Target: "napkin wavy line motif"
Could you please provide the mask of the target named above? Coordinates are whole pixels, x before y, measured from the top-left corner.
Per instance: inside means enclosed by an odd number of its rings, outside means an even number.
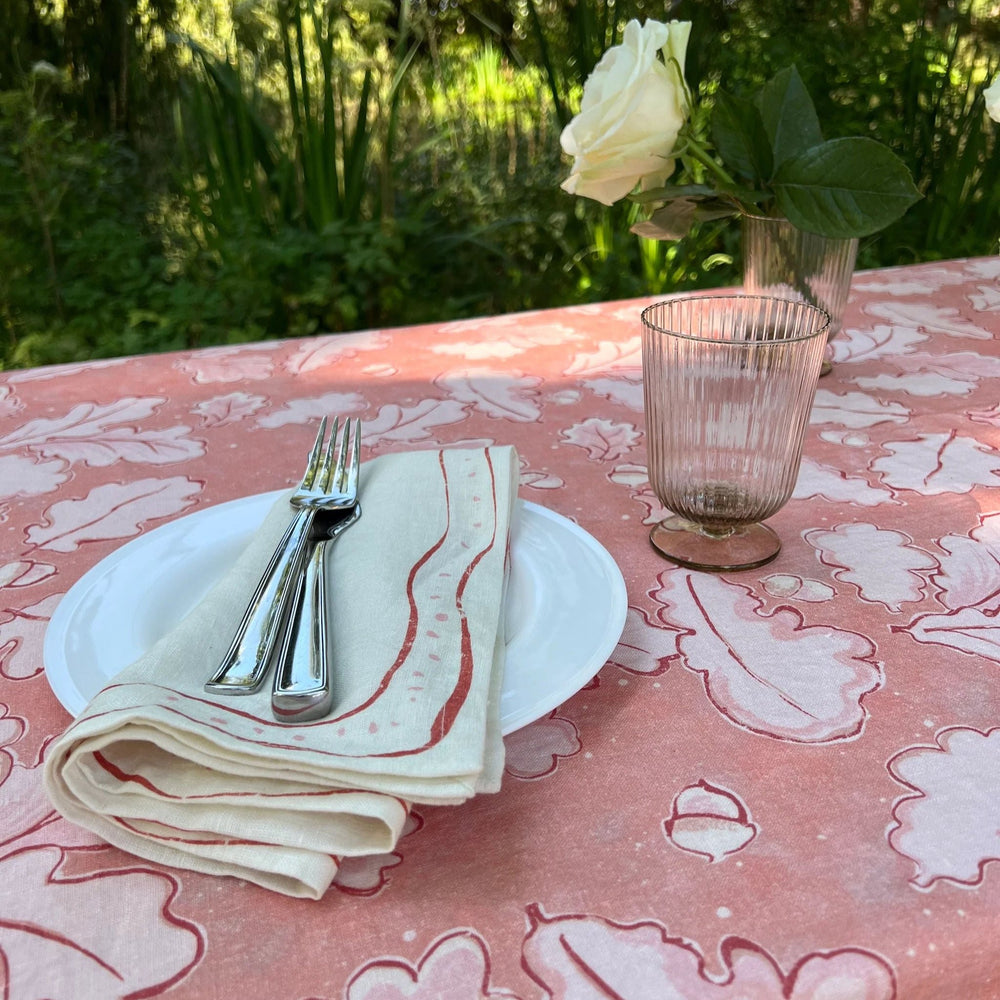
[[[189,832],[162,822],[155,822],[156,826],[175,830],[184,836],[169,836],[153,832],[150,828],[151,824],[147,822],[142,824],[129,822],[121,816],[113,816],[109,818],[120,827],[138,835],[166,843],[181,843],[188,846],[215,846],[224,845],[228,847],[268,847],[272,846],[265,841],[227,836],[211,837],[203,835],[198,837],[191,836]]]
[[[489,542],[474,557],[462,575],[456,593],[455,606],[461,618],[461,651],[460,668],[454,689],[432,725],[432,741],[423,750],[437,743],[447,735],[468,695],[471,686],[473,669],[473,655],[468,620],[463,607],[463,598],[470,578],[482,559],[492,551],[496,543],[497,525],[494,517],[492,534]],[[490,474],[490,485],[492,497],[492,509],[496,510],[496,492],[495,473],[488,449],[485,453],[487,467]],[[411,591],[411,609],[415,610]],[[450,522],[450,506],[449,502],[449,526]]]
[[[219,800],[246,798],[250,800],[263,799],[267,800],[332,797],[357,794],[357,790],[350,788],[333,788],[282,792],[248,791],[212,792],[214,793],[176,795],[161,788],[144,776],[127,771],[110,761],[99,751],[94,751],[93,757],[103,770],[119,781],[135,783],[163,798],[178,801]],[[394,799],[402,808],[409,808],[405,801],[395,796],[386,796]]]
[[[414,595],[414,584],[419,571],[442,547],[451,528],[451,498],[448,492],[449,481],[443,453],[437,457],[445,487],[445,526],[441,535],[431,547],[427,549],[410,570],[406,583],[406,594],[409,610],[409,617],[406,631],[399,651],[392,665],[383,676],[380,682],[370,697],[354,708],[332,719],[322,720],[315,724],[323,725],[333,721],[340,721],[357,714],[374,704],[387,690],[393,677],[409,657],[417,637],[419,613]]]

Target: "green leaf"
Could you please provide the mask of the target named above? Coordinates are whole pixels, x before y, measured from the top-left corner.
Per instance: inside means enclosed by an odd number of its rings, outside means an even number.
[[[776,169],[786,161],[821,143],[823,139],[819,120],[812,100],[794,64],[777,74],[761,88],[754,98],[773,152],[773,164]]]
[[[773,184],[779,209],[794,224],[802,229],[835,238],[863,237],[877,232],[898,219],[921,197],[904,163],[885,146],[869,138],[854,137],[827,141],[782,164],[775,176]]]
[[[627,195],[629,200],[641,205],[647,205],[670,200],[681,197],[715,197],[716,193],[714,189],[705,185],[692,184],[688,185],[667,185]]]
[[[653,213],[649,219],[635,224],[629,228],[631,232],[643,238],[658,240],[678,240],[686,236],[694,222],[696,202],[686,198],[679,198]]]
[[[641,237],[656,240],[679,240],[686,236],[694,224],[737,214],[736,206],[721,199],[705,200],[700,201],[692,198],[677,198],[652,214],[649,219],[635,224],[629,228],[631,232]]]
[[[773,168],[773,158],[771,144],[760,113],[753,102],[739,98],[720,90],[716,96],[711,118],[712,139],[725,165],[735,172],[754,181],[763,182],[770,178]]]

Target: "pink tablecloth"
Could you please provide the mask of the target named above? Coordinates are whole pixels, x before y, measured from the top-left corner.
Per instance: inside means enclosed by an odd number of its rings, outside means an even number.
[[[770,522],[785,542],[778,560],[759,570],[713,577],[669,566],[647,542],[660,510],[645,481],[638,301],[438,325],[16,372],[0,377],[0,996],[14,1000],[133,997],[366,1000],[658,999],[929,1000],[1000,997],[1000,787],[1000,259],[984,258],[857,274],[834,372],[820,382],[795,498]],[[365,418],[365,454],[474,441],[515,444],[522,459],[521,496],[574,519],[608,548],[627,579],[630,611],[623,640],[595,681],[548,716],[509,737],[503,790],[460,807],[418,808],[394,853],[345,863],[321,902],[292,900],[237,881],[156,867],[108,847],[53,813],[42,791],[39,766],[49,741],[69,723],[43,674],[42,637],[58,600],[84,572],[133,536],[205,506],[294,482],[319,415],[332,412]]]

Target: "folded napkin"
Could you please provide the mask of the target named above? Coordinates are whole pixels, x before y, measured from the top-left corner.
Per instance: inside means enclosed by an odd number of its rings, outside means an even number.
[[[334,710],[325,719],[290,725],[275,722],[270,709],[270,685],[250,696],[209,696],[202,688],[224,653],[251,593],[292,513],[285,498],[277,503],[234,566],[180,624],[100,692],[46,754],[44,773],[48,795],[63,815],[129,852],[164,864],[242,878],[290,895],[320,898],[335,876],[339,857],[391,851],[401,833],[411,803],[458,804],[478,792],[498,791],[504,758],[498,713],[504,654],[502,607],[509,529],[516,499],[518,461],[512,447],[415,452],[380,457],[361,467],[362,518],[329,549]]]

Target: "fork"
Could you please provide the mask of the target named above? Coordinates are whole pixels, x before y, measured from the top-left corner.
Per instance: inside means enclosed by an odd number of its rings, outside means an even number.
[[[326,548],[361,517],[361,504],[357,503],[351,510],[318,515],[314,526],[319,538],[309,557],[290,617],[276,671],[272,693],[272,713],[277,720],[285,722],[303,722],[322,717],[329,713],[333,701],[332,676],[329,663],[327,617],[329,605],[324,567]]]
[[[296,513],[279,542],[248,604],[228,650],[215,672],[203,687],[209,693],[239,695],[256,692],[263,682],[288,621],[288,610],[297,588],[310,547],[313,521],[318,511],[342,510],[354,507],[357,500],[361,429],[360,420],[355,419],[352,443],[352,421],[347,419],[338,441],[339,419],[334,417],[330,439],[324,448],[328,420],[323,417],[301,481],[289,499]]]

